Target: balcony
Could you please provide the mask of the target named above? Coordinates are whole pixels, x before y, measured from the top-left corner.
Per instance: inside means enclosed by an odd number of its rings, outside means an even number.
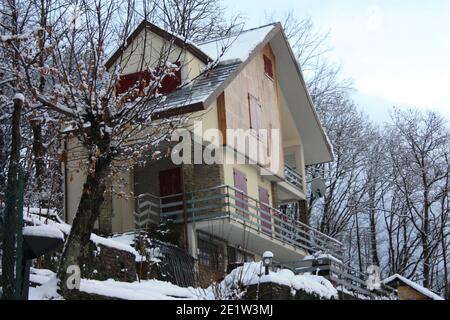
[[[284,170],[284,179],[278,180],[277,198],[280,202],[285,203],[294,202],[306,199],[304,187],[304,180],[303,176],[294,169],[288,165],[285,165]]]
[[[303,183],[303,179],[302,175],[288,165],[285,165],[285,169],[284,172],[286,181],[303,192],[304,192]]]
[[[195,224],[195,228],[237,243],[246,241],[249,250],[261,253],[266,250],[272,250],[280,262],[299,259],[311,253],[319,251],[331,254],[336,257],[340,258],[342,253],[342,244],[338,241],[301,222],[297,221],[281,211],[250,197],[236,188],[226,185],[215,187],[183,194],[178,194],[160,198],[147,194],[140,195],[137,200],[135,218],[136,228],[145,228],[147,224],[155,223],[162,218],[171,219],[177,223],[185,222]]]

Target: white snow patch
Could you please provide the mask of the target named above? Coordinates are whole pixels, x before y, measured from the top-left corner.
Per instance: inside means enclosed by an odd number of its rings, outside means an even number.
[[[167,282],[156,280],[149,280],[131,283],[115,281],[111,279],[104,281],[85,279],[81,279],[80,286],[80,291],[88,293],[127,300],[163,300],[184,299],[193,300],[206,298],[201,289],[187,288],[183,288]],[[32,268],[30,278],[34,283],[42,283],[42,285],[36,288],[30,287],[30,300],[46,300],[63,299],[57,292],[57,284],[56,275],[52,272],[48,270],[41,270]]]
[[[16,93],[13,98],[13,100],[19,100],[23,102],[25,101],[25,96],[21,93]]]
[[[161,300],[184,299],[199,299],[194,293],[196,289],[190,288],[182,288],[168,282],[156,280],[149,280],[138,282],[129,283],[116,281],[112,280],[102,281],[82,279],[80,286],[80,290],[84,292],[118,298],[128,300]]]
[[[303,258],[303,260],[309,260],[326,259],[330,259],[340,264],[344,263],[339,259],[330,254],[326,253],[323,253],[320,251],[310,255],[308,255]]]
[[[42,285],[49,281],[49,279],[55,274],[51,270],[43,269],[30,268],[30,282]]]
[[[57,228],[52,226],[46,225],[41,225],[39,226],[27,226],[23,228],[23,235],[26,236],[46,237],[50,238],[54,238],[64,240],[64,234]]]
[[[249,30],[243,31],[240,34],[205,42],[198,45],[199,48],[215,61],[219,59],[222,61],[234,60],[238,59],[243,62],[250,56],[252,52],[266,37],[276,26],[272,24],[265,26]]]
[[[62,298],[57,292],[57,279],[55,275],[52,275],[43,285],[36,288],[30,287],[29,290],[29,300],[62,300]]]
[[[35,226],[50,226],[55,228],[62,232],[63,234],[67,235],[70,233],[71,225],[61,222],[56,222],[52,220],[43,218],[34,214],[28,214],[24,211],[24,220],[27,221]],[[107,247],[129,252],[136,256],[140,256],[138,252],[128,244],[124,244],[118,241],[111,239],[104,238],[92,233],[90,238],[92,242],[96,244],[96,245],[101,244]]]

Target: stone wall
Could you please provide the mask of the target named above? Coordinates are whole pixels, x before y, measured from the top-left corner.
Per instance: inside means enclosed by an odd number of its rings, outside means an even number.
[[[248,286],[245,293],[244,300],[292,300],[293,298],[290,287],[273,283],[261,283],[258,288],[258,284]]]
[[[83,264],[82,268],[82,277],[90,279],[101,280],[113,279],[118,281],[133,282],[137,280],[136,271],[136,258],[133,253],[106,246],[101,244],[94,244],[91,240],[89,251],[91,254]],[[62,254],[63,246],[61,246],[36,260],[35,267],[43,269],[48,269],[56,272],[59,264],[60,258]]]
[[[297,290],[294,295],[292,291],[291,292],[291,287],[274,283],[261,283],[258,288],[258,284],[248,286],[244,296],[244,300],[256,300],[257,297],[259,301],[260,300],[322,300],[322,298],[316,294],[312,294],[302,290]]]
[[[84,276],[91,279],[102,280],[112,279],[125,282],[132,282],[136,281],[136,256],[130,252],[120,250],[100,244],[94,245],[91,241],[90,246],[91,246],[90,251],[92,254],[85,270]]]
[[[183,165],[184,179],[186,190],[187,192],[205,189],[221,185],[224,183],[224,178],[223,167],[220,165],[216,165],[197,164],[193,165]]]

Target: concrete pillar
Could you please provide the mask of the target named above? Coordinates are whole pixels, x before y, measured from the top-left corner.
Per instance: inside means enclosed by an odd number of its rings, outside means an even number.
[[[188,251],[190,255],[196,259],[197,259],[197,252],[198,244],[197,237],[197,233],[195,229],[195,224],[191,223],[190,222],[187,226],[188,240]]]

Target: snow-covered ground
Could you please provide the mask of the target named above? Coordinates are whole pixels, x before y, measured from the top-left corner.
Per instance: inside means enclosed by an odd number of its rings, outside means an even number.
[[[80,287],[80,291],[109,297],[127,300],[171,300],[175,299],[180,300],[189,299],[187,300],[207,299],[207,290],[188,288],[182,288],[167,282],[156,280],[149,280],[130,283],[111,280],[101,281],[86,279],[81,279]],[[57,292],[57,280],[55,274],[48,270],[32,269],[30,276],[31,282],[43,284],[35,288],[30,287],[29,300],[61,300],[62,298]]]
[[[293,295],[298,290],[303,290],[308,293],[317,295],[324,299],[337,298],[337,292],[330,282],[321,276],[309,275],[295,275],[287,269],[276,272],[272,272],[268,275],[261,274],[261,263],[251,262],[234,270],[219,284],[215,284],[206,289],[196,288],[183,288],[167,282],[156,280],[148,280],[130,283],[111,280],[104,281],[81,279],[80,291],[88,293],[126,300],[205,300],[224,299],[231,296],[238,298],[243,296],[243,292],[232,292],[237,290],[240,284],[245,286],[254,284],[271,282],[290,287]],[[59,300],[63,298],[57,293],[57,283],[56,276],[52,271],[32,268],[30,275],[30,281],[40,285],[35,288],[30,287],[30,300]]]
[[[261,283],[276,283],[290,287],[293,294],[300,289],[308,293],[316,295],[324,299],[337,298],[337,292],[330,282],[321,276],[311,275],[295,275],[292,271],[285,269],[265,275],[261,262],[251,262],[235,269],[219,284],[212,284],[208,289],[194,288],[182,288],[168,282],[156,280],[149,280],[130,283],[111,280],[102,281],[87,279],[81,279],[80,290],[88,293],[122,299],[139,300],[184,299],[222,299],[228,297],[240,287]],[[30,281],[39,286],[30,288],[30,299],[36,300],[61,299],[57,292],[56,275],[51,270],[32,269],[30,275]],[[61,238],[63,234],[68,236],[71,226],[60,221],[55,221],[41,217],[33,213],[28,213],[23,216],[28,224],[35,227],[26,227],[24,231],[26,233],[43,235],[48,233],[49,236]],[[134,238],[133,232],[120,235],[116,235],[110,238],[105,238],[92,234],[91,239],[94,243],[103,245],[132,253],[136,256],[136,262],[145,259],[132,246]],[[232,296],[236,298],[242,297],[243,292],[236,292]],[[156,260],[159,256],[158,252],[153,252],[150,256]]]

